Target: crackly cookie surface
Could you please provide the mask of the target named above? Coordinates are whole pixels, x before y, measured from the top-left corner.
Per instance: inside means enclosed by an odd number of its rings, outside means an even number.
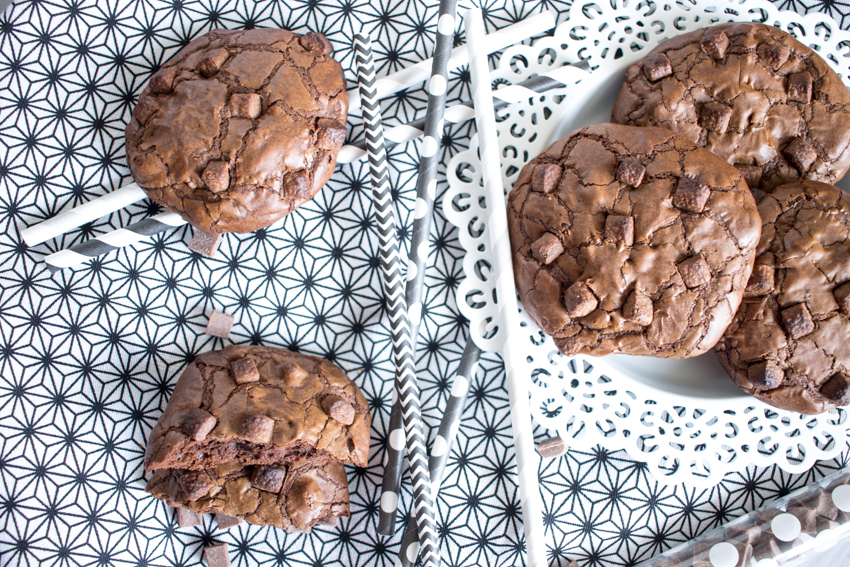
[[[322,35],[313,32],[300,36],[281,29],[258,29],[243,31],[215,30],[191,42],[155,73],[141,95],[126,129],[126,152],[132,176],[150,197],[206,233],[247,232],[268,226],[313,197],[332,175],[337,154],[345,138],[348,101],[342,68],[331,56],[331,45]]]
[[[833,183],[842,178],[850,165],[850,152],[846,151],[850,140],[850,94],[838,76],[820,56],[778,28],[755,23],[731,23],[711,27],[678,36],[661,43],[641,62],[630,67],[612,113],[612,122],[641,126],[658,126],[667,128],[710,150],[741,169],[750,187],[766,190],[801,178]]]
[[[739,387],[774,406],[807,414],[819,413],[850,402],[850,251],[850,200],[839,188],[816,182],[803,181],[781,186],[762,198],[758,206],[763,226],[754,269],[742,304],[734,320],[715,349],[718,359]]]
[[[243,465],[268,464],[288,464],[308,457],[319,466],[332,461],[365,467],[368,458],[370,426],[371,420],[366,400],[355,384],[334,363],[311,356],[271,347],[234,345],[198,356],[181,375],[164,411],[149,435],[145,456],[146,471],[177,468],[195,470],[210,469],[225,463],[237,462]]]
[[[673,358],[693,357],[710,349],[721,336],[740,303],[752,266],[761,226],[752,195],[738,170],[713,154],[665,129],[602,124],[581,129],[550,146],[523,168],[509,197],[508,216],[517,289],[529,314],[565,354],[584,353],[598,355],[617,353]]]
[[[210,469],[195,471],[176,469],[159,469],[154,472],[145,490],[170,506],[188,509],[198,513],[221,513],[260,525],[270,525],[292,531],[307,532],[318,523],[331,523],[335,517],[349,516],[349,494],[347,478],[343,466],[335,462],[319,466],[309,460],[295,462],[289,465],[247,466],[232,462]]]

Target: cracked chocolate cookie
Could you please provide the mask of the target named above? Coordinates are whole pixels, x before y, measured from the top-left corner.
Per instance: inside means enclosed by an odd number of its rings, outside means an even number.
[[[355,384],[333,363],[314,357],[277,348],[234,345],[198,356],[181,375],[163,413],[150,433],[145,455],[145,467],[148,472],[158,469],[211,469],[223,464],[237,462],[243,465],[284,465],[308,458],[317,465],[333,462],[366,466],[368,456],[371,420],[366,400]]]
[[[665,129],[602,124],[580,129],[550,146],[523,168],[509,197],[508,218],[517,288],[529,316],[553,339],[562,353],[601,355],[619,353],[683,359],[709,351],[721,336],[738,308],[751,271],[761,226],[754,199],[739,171],[714,154]]]
[[[221,513],[260,525],[271,525],[288,531],[307,532],[316,524],[332,524],[337,517],[349,516],[349,494],[347,478],[343,466],[338,463],[330,463],[320,466],[308,460],[295,462],[289,465],[245,466],[235,462],[221,465],[213,469],[194,471],[175,469],[159,469],[154,472],[145,490],[170,506],[185,508],[198,513]]]
[[[125,132],[127,157],[132,176],[151,198],[206,233],[248,232],[270,225],[313,197],[333,174],[336,158],[346,134],[348,99],[341,65],[331,58],[331,45],[322,35],[313,32],[300,36],[281,29],[257,29],[245,31],[215,30],[191,42],[152,76],[133,111]]]
[[[850,239],[850,200],[839,188],[817,182],[801,181],[778,187],[772,193],[762,197],[758,205],[763,225],[754,268],[738,313],[715,349],[719,361],[740,388],[773,406],[806,414],[818,413],[850,403]]]
[[[766,190],[801,178],[834,183],[842,178],[850,165],[850,152],[846,151],[850,140],[850,93],[838,76],[820,56],[778,28],[755,23],[730,23],[698,30],[662,42],[641,62],[630,67],[612,113],[612,122],[641,126],[659,126],[675,131],[740,168],[750,187]]]

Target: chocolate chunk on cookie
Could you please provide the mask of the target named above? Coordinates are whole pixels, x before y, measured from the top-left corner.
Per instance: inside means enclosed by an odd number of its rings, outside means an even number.
[[[280,29],[214,30],[188,44],[151,77],[125,130],[127,160],[133,177],[150,198],[210,235],[228,232],[246,233],[270,225],[312,198],[330,178],[346,134],[348,101],[342,68],[331,56],[331,44],[320,34],[312,32],[302,36]]]
[[[314,357],[277,348],[234,345],[198,356],[181,375],[165,410],[149,435],[145,458],[145,470],[174,469],[208,470],[223,464],[235,462],[242,465],[284,465],[293,461],[307,458],[365,466],[369,448],[370,417],[366,400],[355,384],[333,363]],[[326,400],[336,400],[329,407]]]
[[[296,532],[309,532],[313,526],[329,519],[349,516],[349,491],[345,470],[340,463],[306,459],[279,466],[250,466],[231,463],[200,471],[188,471],[177,469],[157,469],[146,485],[146,490],[157,498],[199,514],[210,513],[223,518],[233,518],[236,523],[242,520],[252,524],[273,526]],[[184,479],[188,474],[206,479],[191,495],[186,491]]]
[[[597,355],[616,353],[681,358],[703,354],[718,341],[740,303],[752,269],[761,226],[755,201],[740,172],[721,158],[665,129],[602,124],[576,131],[535,157],[523,168],[508,199],[508,219],[517,289],[528,313],[566,355],[581,353]],[[558,184],[543,192],[538,177],[538,171],[558,171]]]
[[[804,178],[833,184],[842,178],[850,166],[850,152],[845,151],[850,141],[850,94],[836,73],[823,58],[782,30],[759,23],[726,23],[680,35],[660,43],[644,60],[630,67],[612,113],[612,122],[640,126],[660,126],[680,134],[733,164],[756,168],[744,172],[749,186],[767,191],[779,185]]]
[[[850,374],[850,352],[847,348],[847,338],[850,334],[850,317],[843,300],[850,293],[850,200],[838,187],[811,181],[799,181],[778,187],[763,197],[758,206],[763,225],[754,271],[747,288],[747,294],[734,319],[715,349],[718,359],[737,385],[747,392],[776,407],[807,414],[819,413],[850,402],[850,389],[847,378]]]

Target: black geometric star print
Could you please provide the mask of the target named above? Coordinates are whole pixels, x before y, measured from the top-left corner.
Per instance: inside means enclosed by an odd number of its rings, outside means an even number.
[[[325,33],[354,86],[350,39],[356,31],[373,29],[380,76],[432,55],[438,0],[192,0],[152,1],[39,0],[14,4],[0,16],[0,433],[0,561],[4,565],[202,565],[203,546],[227,541],[234,566],[391,566],[401,539],[376,536],[380,484],[393,377],[389,328],[379,280],[378,242],[365,164],[341,165],[321,194],[277,225],[248,235],[228,235],[214,260],[189,252],[190,229],[184,227],[51,277],[41,260],[44,255],[159,212],[154,203],[142,202],[31,249],[22,244],[17,230],[128,183],[122,133],[137,96],[153,71],[191,39],[214,28],[276,27]],[[352,518],[303,536],[244,524],[225,533],[208,517],[200,527],[179,530],[169,509],[145,493],[142,460],[146,439],[185,365],[200,353],[222,347],[226,342],[203,334],[212,309],[236,316],[230,343],[276,345],[325,357],[341,365],[364,390],[374,417],[369,467],[349,470]],[[551,565],[631,565],[826,474],[847,462],[847,453],[800,476],[775,468],[754,468],[730,475],[713,490],[661,485],[625,454],[598,448],[542,463],[540,476]],[[500,357],[486,353],[470,390],[469,401],[440,492],[438,525],[446,565],[523,565],[524,543],[510,427],[510,412]],[[454,298],[462,276],[463,249],[441,210],[445,163],[467,145],[474,128],[470,122],[446,127],[417,366],[426,425],[433,439],[468,332]],[[389,151],[399,240],[409,245],[419,153],[415,143]],[[569,1],[543,0],[521,3],[485,0],[487,27],[491,32],[546,7],[565,20]],[[406,123],[423,115],[428,97],[419,85],[382,101],[387,126]],[[848,29],[850,4],[835,1],[781,0],[779,8],[827,13]],[[469,71],[463,68],[450,73],[449,102],[470,99]],[[411,493],[406,483],[399,512],[401,526],[409,517]],[[363,137],[358,115],[351,117],[351,139]]]

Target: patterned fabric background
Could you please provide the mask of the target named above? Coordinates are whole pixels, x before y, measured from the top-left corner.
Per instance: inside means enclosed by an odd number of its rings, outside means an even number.
[[[376,536],[382,451],[391,397],[390,337],[377,274],[377,243],[365,165],[342,166],[316,199],[268,230],[227,238],[214,261],[188,252],[189,230],[182,228],[78,269],[51,276],[40,259],[47,253],[155,213],[152,203],[140,204],[31,250],[21,243],[16,230],[130,181],[123,148],[123,130],[135,100],[150,74],[190,39],[213,28],[284,27],[298,32],[321,31],[330,38],[350,80],[352,31],[377,28],[379,76],[428,57],[433,49],[437,0],[198,0],[98,2],[94,0],[38,0],[13,4],[0,18],[0,436],[0,562],[4,565],[200,565],[203,545],[227,541],[234,565],[392,566],[400,539]],[[355,378],[370,402],[374,418],[370,466],[349,471],[353,516],[335,528],[321,527],[308,536],[246,525],[221,533],[209,517],[201,527],[178,531],[170,510],[144,492],[142,457],[146,439],[183,367],[198,354],[224,345],[202,333],[213,308],[236,316],[231,342],[282,346],[333,359]],[[594,453],[575,452],[544,464],[541,473],[551,564],[630,565],[833,470],[848,459],[823,463],[804,476],[790,476],[777,469],[755,469],[730,476],[714,490],[658,485],[638,462],[600,448]],[[484,356],[439,500],[445,565],[523,565],[524,558],[508,404],[500,358]],[[466,328],[453,297],[460,279],[462,250],[438,208],[418,364],[428,427],[436,429],[451,377],[465,343]],[[408,241],[419,147],[412,143],[390,152],[401,235]],[[546,0],[517,4],[486,2],[488,30],[503,27],[544,6],[565,16],[570,3]],[[420,88],[384,101],[386,121],[391,125],[422,116],[427,98]],[[788,1],[778,5],[799,11],[823,10],[848,27],[848,3]],[[447,129],[443,159],[467,145],[471,123]],[[450,99],[469,98],[468,72],[454,72]],[[401,508],[406,515],[412,497],[406,492]]]

